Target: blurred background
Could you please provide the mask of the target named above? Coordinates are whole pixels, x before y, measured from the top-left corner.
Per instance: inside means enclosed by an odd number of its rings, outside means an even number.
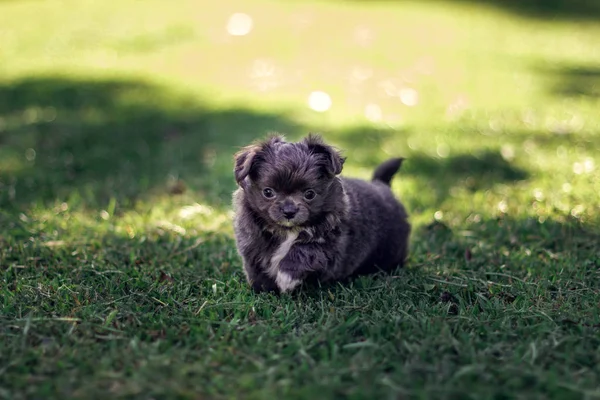
[[[225,2],[194,0],[119,0],[1,0],[0,7],[0,221],[5,240],[33,239],[54,246],[111,235],[132,239],[164,234],[191,236],[212,232],[230,232],[230,198],[233,188],[232,155],[240,147],[275,130],[294,140],[314,130],[342,149],[348,158],[344,174],[367,178],[376,164],[393,155],[407,158],[393,189],[406,202],[416,226],[438,220],[460,228],[504,215],[541,222],[573,219],[592,224],[598,212],[600,133],[600,2],[589,0],[377,1],[355,0],[305,1],[233,0]]]

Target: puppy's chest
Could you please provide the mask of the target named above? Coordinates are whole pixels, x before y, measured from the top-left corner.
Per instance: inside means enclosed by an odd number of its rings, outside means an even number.
[[[311,228],[307,228],[300,231],[288,231],[283,235],[272,236],[271,245],[269,250],[270,256],[263,259],[263,267],[270,276],[275,277],[279,268],[279,264],[289,253],[295,245],[313,244],[324,245],[329,242],[332,242],[333,238],[331,231],[328,233],[322,232],[318,234],[316,230]]]

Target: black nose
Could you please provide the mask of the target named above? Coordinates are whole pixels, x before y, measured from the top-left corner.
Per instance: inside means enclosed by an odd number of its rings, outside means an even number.
[[[298,207],[297,206],[293,204],[287,203],[288,204],[284,204],[281,208],[281,210],[283,214],[286,219],[290,219],[294,218],[294,217],[298,211]]]

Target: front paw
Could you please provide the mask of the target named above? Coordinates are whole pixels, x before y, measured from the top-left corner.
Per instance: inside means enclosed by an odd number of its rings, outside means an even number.
[[[275,292],[278,290],[278,286],[275,281],[265,276],[258,276],[251,282],[251,286],[253,290],[257,293],[270,292]]]
[[[293,291],[294,289],[302,283],[302,279],[294,279],[293,276],[286,272],[279,269],[275,280],[278,287],[281,293],[285,293]]]
[[[293,291],[296,287],[300,285],[307,274],[306,267],[289,257],[286,257],[281,261],[277,275],[275,280],[278,287],[282,293]]]
[[[308,266],[304,262],[300,261],[288,256],[281,261],[279,265],[278,271],[283,273],[290,277],[293,280],[303,280],[306,276],[309,270]]]

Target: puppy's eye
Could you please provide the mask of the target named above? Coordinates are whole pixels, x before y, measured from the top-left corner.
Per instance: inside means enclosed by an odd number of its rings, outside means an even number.
[[[316,197],[316,193],[314,190],[310,189],[304,192],[304,198],[307,200],[311,200],[315,198]]]
[[[263,191],[263,196],[268,199],[271,199],[275,197],[275,193],[273,189],[269,188],[265,188]]]

